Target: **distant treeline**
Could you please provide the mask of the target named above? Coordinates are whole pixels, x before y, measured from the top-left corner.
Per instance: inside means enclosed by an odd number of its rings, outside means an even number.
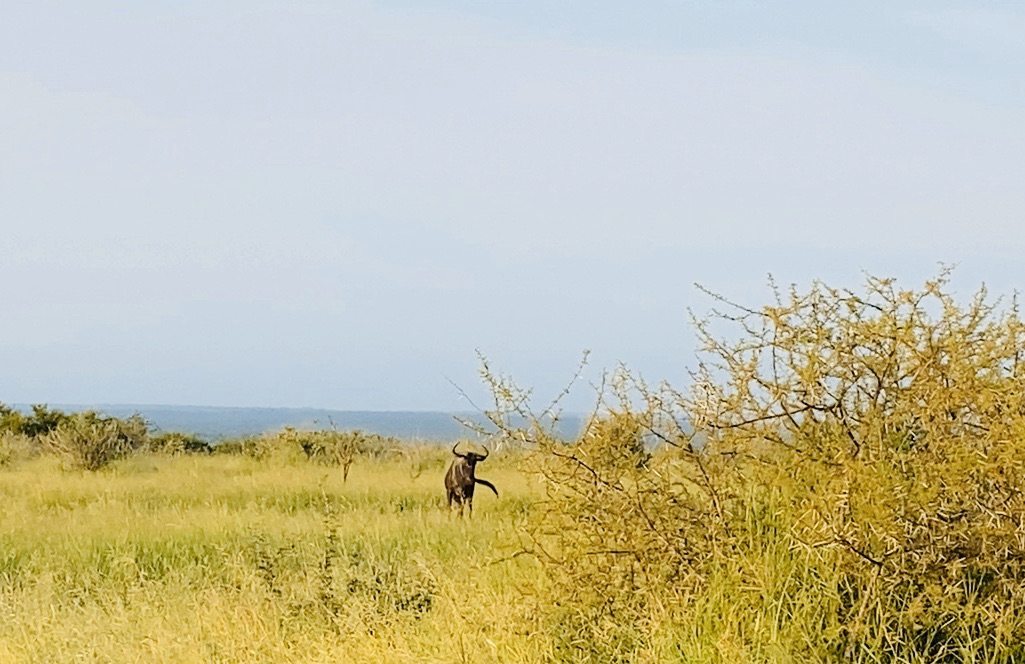
[[[376,457],[389,451],[401,450],[406,446],[402,439],[357,430],[281,428],[277,431],[223,440],[215,444],[195,434],[172,431],[156,432],[138,411],[125,417],[117,417],[92,410],[69,412],[43,405],[33,405],[28,412],[0,403],[0,465],[45,455],[58,457],[68,469],[97,470],[138,452],[169,455],[222,453],[242,455],[258,459],[267,459],[271,457],[301,459],[342,468],[345,478],[356,458],[362,456]]]
[[[484,418],[476,413],[448,413],[436,411],[352,411],[300,408],[266,408],[145,405],[70,405],[58,404],[53,409],[65,412],[91,411],[122,419],[138,414],[149,424],[152,430],[160,432],[181,432],[204,438],[212,442],[260,434],[285,428],[359,430],[387,437],[443,442],[451,442],[468,437],[472,433],[455,418],[484,423]],[[557,430],[568,439],[579,435],[585,417],[578,414],[567,414],[560,423]],[[11,409],[30,416],[35,406],[15,405]]]

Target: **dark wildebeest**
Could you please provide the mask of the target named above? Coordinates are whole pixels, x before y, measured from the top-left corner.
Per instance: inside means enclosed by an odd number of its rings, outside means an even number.
[[[482,484],[490,488],[498,497],[498,492],[494,485],[487,481],[475,477],[475,467],[477,463],[486,459],[489,453],[484,447],[485,454],[481,455],[471,452],[462,454],[457,451],[458,443],[451,449],[456,458],[452,461],[445,475],[445,483],[450,510],[454,501],[459,505],[459,516],[462,517],[464,503],[469,509],[470,517],[472,517],[472,502],[476,483]]]

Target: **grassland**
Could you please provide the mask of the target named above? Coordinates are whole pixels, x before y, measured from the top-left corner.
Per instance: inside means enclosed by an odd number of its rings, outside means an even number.
[[[577,555],[578,564],[544,572],[536,559],[518,554],[524,534],[544,522],[543,486],[512,457],[493,455],[479,470],[500,488],[501,498],[481,491],[473,519],[459,520],[444,507],[442,481],[448,450],[423,448],[359,459],[344,483],[341,470],[292,456],[136,454],[98,472],[69,470],[53,455],[17,460],[0,470],[0,662],[632,662],[786,663],[793,662],[1014,662],[1021,643],[1017,620],[1004,619],[999,652],[984,639],[966,640],[941,660],[914,652],[887,656],[877,644],[847,656],[831,646],[842,638],[843,552],[811,556],[792,546],[793,509],[765,486],[740,503],[729,550],[709,561],[700,590],[683,581],[633,579],[640,560],[656,571],[657,545],[638,539],[636,557]],[[598,528],[610,538],[637,537],[635,507],[652,514],[654,494],[637,481],[645,469],[633,465],[633,478],[600,497],[604,512],[563,501],[557,524],[571,544]],[[981,605],[980,599],[957,597],[948,586],[949,602],[967,615]],[[658,476],[675,457],[658,455],[648,467]]]
[[[697,326],[706,355],[689,392],[649,385],[623,368],[610,375],[602,399],[613,404],[593,418],[578,440],[568,444],[522,410],[531,395],[483,364],[482,377],[495,395],[497,417],[515,413],[526,429],[504,429],[505,440],[521,442],[524,463],[495,453],[480,470],[503,494],[481,494],[473,521],[454,519],[441,502],[447,449],[411,447],[356,432],[295,432],[224,442],[212,456],[207,443],[180,436],[150,436],[141,417],[115,421],[92,412],[70,416],[35,406],[31,414],[0,408],[0,662],[511,662],[783,664],[1014,664],[1025,660],[1025,328],[1016,302],[1003,314],[980,293],[964,309],[944,290],[945,275],[916,292],[894,289],[892,280],[869,278],[865,296],[817,285],[807,294],[791,293],[763,311],[734,306],[719,319],[742,328],[735,342],[721,342],[703,322]],[[529,542],[536,557],[515,555]]]
[[[64,471],[51,457],[20,462],[0,472],[0,662],[527,662],[553,659],[535,604],[544,592],[544,577],[530,557],[510,557],[531,498],[532,486],[511,460],[491,459],[480,472],[500,487],[501,498],[480,494],[472,521],[450,517],[443,505],[444,450],[412,463],[404,457],[358,463],[345,484],[339,470],[311,464],[220,455],[191,457],[135,456],[101,472]]]

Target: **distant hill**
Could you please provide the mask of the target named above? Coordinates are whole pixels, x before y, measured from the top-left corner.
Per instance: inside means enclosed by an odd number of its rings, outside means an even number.
[[[406,439],[422,439],[430,441],[447,442],[475,435],[456,421],[456,415],[474,421],[481,421],[482,417],[477,413],[451,413],[428,411],[349,411],[305,408],[265,408],[108,404],[89,405],[49,404],[50,407],[72,412],[93,409],[110,416],[123,417],[139,413],[158,431],[180,431],[216,440],[259,434],[289,426],[297,428],[336,428],[340,430],[358,430]],[[582,418],[578,415],[567,415],[560,424],[560,432],[567,437],[575,436],[581,428]],[[18,409],[28,410],[27,405],[15,405]]]

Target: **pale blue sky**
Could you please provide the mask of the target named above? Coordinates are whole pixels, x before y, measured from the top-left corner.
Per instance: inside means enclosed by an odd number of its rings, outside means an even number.
[[[707,309],[694,281],[754,305],[766,301],[765,278],[856,285],[863,269],[917,283],[934,274],[938,262],[958,263],[955,285],[966,294],[984,280],[999,294],[1022,288],[1025,271],[1025,10],[1020,3],[623,2],[8,2],[0,10],[0,273],[5,289],[0,402],[310,406],[349,409],[465,409],[447,378],[476,391],[476,347],[545,397],[569,377],[582,348],[593,349],[596,369],[622,360],[648,377],[683,384],[694,353],[685,308]]]

